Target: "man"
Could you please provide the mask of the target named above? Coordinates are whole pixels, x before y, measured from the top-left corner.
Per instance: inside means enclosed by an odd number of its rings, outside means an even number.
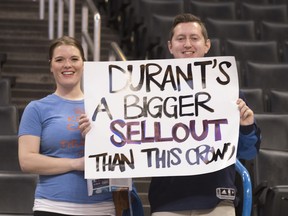
[[[152,216],[192,216],[196,215],[219,216],[235,216],[235,205],[237,205],[237,201],[235,197],[236,192],[235,181],[235,166],[232,165],[228,167],[216,172],[201,175],[189,176],[159,177],[153,177],[151,181],[149,192],[149,198]],[[174,19],[168,44],[169,52],[176,58],[191,58],[204,57],[209,50],[211,45],[206,28],[200,19],[190,14],[180,14]],[[240,97],[237,101],[240,115],[240,129],[237,156],[240,159],[251,159],[256,156],[259,149],[260,141],[260,131],[257,127],[254,121],[254,112],[248,107],[243,99],[243,96],[240,92]],[[231,192],[230,196],[223,198],[219,192],[220,188]]]

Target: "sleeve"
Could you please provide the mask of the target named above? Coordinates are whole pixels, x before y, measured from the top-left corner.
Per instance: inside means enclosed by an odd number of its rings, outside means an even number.
[[[37,106],[35,102],[30,102],[26,107],[22,115],[19,127],[18,136],[27,135],[41,136],[42,127],[39,110],[38,111]]]
[[[261,141],[261,130],[257,126],[255,122],[253,125],[249,126],[241,126],[240,129],[238,144],[237,157],[239,159],[250,160],[254,158],[257,154],[259,150]]]

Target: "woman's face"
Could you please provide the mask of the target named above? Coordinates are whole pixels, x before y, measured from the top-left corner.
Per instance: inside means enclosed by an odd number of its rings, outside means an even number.
[[[168,41],[168,47],[170,52],[174,57],[175,58],[187,58],[204,57],[205,54],[209,51],[210,45],[210,40],[205,40],[205,39],[202,32],[201,26],[196,22],[189,22],[185,23],[179,23],[174,29],[174,33],[172,38],[171,41]]]
[[[70,45],[60,45],[55,48],[53,54],[50,64],[50,69],[54,76],[57,86],[57,87],[68,88],[72,88],[78,85],[80,85],[83,72],[83,67],[84,63],[82,58],[81,57],[80,52],[77,47]]]

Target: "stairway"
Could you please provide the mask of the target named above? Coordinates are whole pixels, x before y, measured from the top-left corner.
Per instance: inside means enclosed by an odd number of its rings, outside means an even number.
[[[12,84],[12,103],[16,105],[19,111],[20,117],[25,106],[32,100],[41,98],[54,91],[54,81],[52,75],[49,70],[48,59],[48,48],[50,42],[48,38],[48,16],[47,11],[44,20],[39,20],[39,1],[35,0],[0,0],[0,53],[7,53],[7,62],[3,65],[2,76],[10,79]],[[118,42],[118,37],[116,32],[112,29],[108,28],[106,24],[107,20],[105,14],[101,15],[101,19],[102,23],[101,28],[101,60],[107,60],[108,56],[109,44],[113,41]],[[81,41],[81,1],[76,1],[75,12],[75,37]],[[48,11],[48,1],[46,1],[45,9]],[[67,18],[67,14],[64,18],[64,23],[67,23]],[[55,14],[57,11],[57,3],[55,6]],[[67,26],[63,33],[67,32]],[[92,22],[89,26],[93,26]],[[57,28],[55,23],[55,30]]]
[[[20,113],[28,102],[41,97],[51,92],[53,80],[49,73],[49,69],[47,61],[47,53],[49,41],[47,37],[48,33],[47,21],[43,20],[44,21],[39,20],[38,9],[38,2],[29,0],[2,0],[0,3],[0,52],[7,53],[7,61],[3,66],[2,77],[10,79],[12,84],[11,102],[17,106]]]

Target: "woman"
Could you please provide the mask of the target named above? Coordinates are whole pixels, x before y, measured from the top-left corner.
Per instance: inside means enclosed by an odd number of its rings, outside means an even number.
[[[36,188],[34,205],[33,210],[35,216],[52,215],[100,215],[102,216],[115,215],[115,208],[111,193],[104,193],[92,196],[88,196],[87,185],[84,175],[84,139],[81,135],[78,125],[79,116],[84,113],[84,97],[81,87],[81,80],[83,73],[84,57],[84,53],[80,43],[73,38],[66,36],[52,41],[49,52],[49,59],[50,69],[55,79],[56,84],[56,88],[55,92],[39,100],[33,101],[28,104],[23,113],[19,128],[19,158],[21,169],[25,172],[39,174],[39,181]]]

